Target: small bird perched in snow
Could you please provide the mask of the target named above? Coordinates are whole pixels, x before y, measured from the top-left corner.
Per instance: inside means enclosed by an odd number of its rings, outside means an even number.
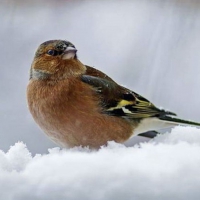
[[[62,40],[51,40],[41,44],[36,52],[30,71],[30,80],[27,89],[27,97],[29,109],[35,121],[48,136],[55,142],[64,147],[84,146],[88,146],[92,148],[98,148],[110,141],[122,143],[129,139],[132,136],[151,130],[183,124],[195,125],[200,126],[200,123],[193,122],[179,119],[170,116],[175,114],[158,108],[146,99],[138,94],[126,88],[119,85],[104,73],[96,69],[83,64],[77,59],[77,50],[71,42]]]

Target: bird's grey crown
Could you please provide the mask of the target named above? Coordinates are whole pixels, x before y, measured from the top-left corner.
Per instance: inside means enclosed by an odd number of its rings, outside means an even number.
[[[72,43],[66,40],[51,40],[47,41],[41,44],[40,47],[41,45],[44,46],[42,45],[46,46],[50,44],[55,44],[55,48],[59,50],[65,50],[68,46],[72,46],[75,47]]]
[[[66,40],[51,40],[47,41],[41,44],[35,54],[35,57],[38,57],[44,53],[43,50],[43,48],[40,48],[45,46],[52,45],[53,43],[53,48],[58,51],[60,52],[64,52],[67,48],[67,47],[71,46],[69,47],[74,47],[75,49],[75,46],[70,42]]]

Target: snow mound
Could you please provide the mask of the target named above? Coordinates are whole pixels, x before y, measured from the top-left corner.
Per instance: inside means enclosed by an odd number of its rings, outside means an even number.
[[[169,133],[158,136],[151,141],[130,147],[125,147],[124,145],[110,142],[107,147],[102,147],[99,151],[90,150],[86,148],[61,149],[57,148],[50,149],[48,154],[32,156],[27,149],[26,145],[21,142],[16,143],[7,153],[0,151],[0,199],[13,200],[53,200],[57,199],[62,200],[123,200],[147,200],[157,200],[186,199],[199,200],[200,194],[200,129],[189,127],[176,127]]]

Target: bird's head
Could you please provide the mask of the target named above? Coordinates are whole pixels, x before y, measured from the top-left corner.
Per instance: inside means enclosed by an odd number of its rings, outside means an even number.
[[[45,42],[40,45],[35,54],[35,56],[31,67],[31,71],[30,78],[39,79],[45,79],[54,77],[62,79],[62,77],[65,77],[79,73],[80,73],[85,70],[85,67],[80,62],[77,58],[77,50],[74,45],[70,42],[65,40],[51,40]]]

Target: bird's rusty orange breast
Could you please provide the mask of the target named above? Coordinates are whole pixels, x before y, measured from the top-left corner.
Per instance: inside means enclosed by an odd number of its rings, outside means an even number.
[[[113,140],[117,142],[122,142],[128,139],[132,135],[133,127],[127,121],[122,118],[111,116],[107,116],[106,114],[102,114],[101,106],[99,106],[99,100],[97,95],[94,95],[94,91],[87,85],[76,78],[68,78],[68,79],[56,81],[36,80],[30,80],[27,90],[27,98],[30,111],[34,119],[37,123],[50,138],[57,143],[65,147],[68,146],[70,147],[82,145],[97,148],[107,143],[107,141]]]

